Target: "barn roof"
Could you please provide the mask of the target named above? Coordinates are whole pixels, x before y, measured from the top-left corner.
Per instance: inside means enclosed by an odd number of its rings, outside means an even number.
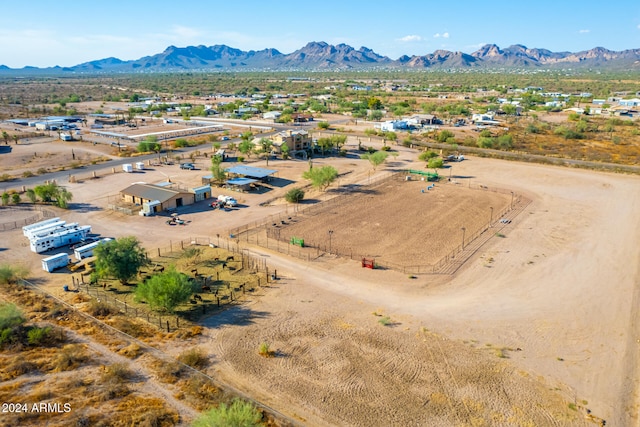
[[[134,196],[146,200],[157,200],[162,203],[183,192],[151,184],[136,183],[122,190],[120,194]]]

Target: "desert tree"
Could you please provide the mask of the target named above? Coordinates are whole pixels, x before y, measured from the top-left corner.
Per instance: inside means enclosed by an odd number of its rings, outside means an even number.
[[[213,156],[211,159],[212,164],[211,168],[212,176],[213,181],[218,185],[222,185],[226,179],[227,174],[226,169],[222,167],[222,158],[219,156]]]
[[[96,257],[95,266],[98,277],[112,277],[125,284],[137,275],[139,268],[149,263],[145,250],[140,245],[139,241],[134,236],[130,236],[102,243],[93,250]]]
[[[266,165],[268,166],[269,159],[271,150],[273,145],[273,141],[271,139],[262,137],[259,141],[259,144],[266,159]]]
[[[324,166],[320,168],[311,168],[307,171],[303,173],[303,178],[310,180],[313,186],[319,190],[324,191],[338,176],[338,171],[332,166]]]
[[[361,155],[361,158],[369,161],[372,166],[374,171],[382,164],[386,161],[389,155],[386,151],[377,151],[370,154],[365,154]]]
[[[66,209],[68,207],[68,203],[73,197],[71,192],[53,182],[37,186],[33,189],[35,195],[40,198],[41,201],[45,203],[52,203],[59,207]]]
[[[147,302],[153,310],[158,310],[172,313],[177,306],[188,301],[194,291],[194,286],[187,275],[176,271],[173,267],[166,271],[155,275],[136,287],[135,294],[138,299]]]
[[[243,154],[250,158],[251,154],[255,148],[255,145],[252,141],[248,140],[243,140],[238,146],[238,150]]]

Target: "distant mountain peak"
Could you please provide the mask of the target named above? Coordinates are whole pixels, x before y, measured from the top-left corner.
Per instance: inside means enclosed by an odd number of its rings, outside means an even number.
[[[0,73],[45,73],[49,72],[88,73],[166,72],[192,70],[200,71],[217,70],[310,70],[386,68],[391,69],[461,68],[556,67],[579,67],[640,69],[640,49],[632,49],[618,52],[599,47],[579,52],[553,52],[546,49],[529,48],[521,44],[515,44],[503,49],[495,44],[486,44],[470,54],[439,49],[432,53],[419,56],[402,55],[396,60],[383,56],[364,46],[356,49],[345,43],[333,45],[323,41],[312,41],[292,53],[284,54],[273,48],[245,51],[225,45],[175,47],[171,44],[163,52],[135,60],[125,61],[113,57],[87,62],[71,67],[53,67],[47,68],[25,67],[21,69],[12,69],[6,66],[0,66]]]

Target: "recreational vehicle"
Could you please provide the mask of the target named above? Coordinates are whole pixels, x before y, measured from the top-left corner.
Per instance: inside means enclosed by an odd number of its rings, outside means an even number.
[[[50,227],[36,230],[29,236],[29,241],[34,239],[48,236],[69,230],[73,230],[78,229],[79,225],[78,223],[63,223],[65,224],[58,225],[54,227]]]
[[[49,257],[42,259],[42,267],[44,271],[51,272],[58,268],[61,268],[67,266],[69,262],[69,257],[67,253],[60,253]]]
[[[48,250],[53,249],[78,242],[85,238],[87,234],[91,231],[91,226],[76,226],[75,228],[67,229],[48,235],[41,237],[37,237],[37,236],[30,240],[30,248],[33,252],[40,253]]]
[[[60,218],[58,217],[57,217],[45,220],[28,225],[22,227],[23,233],[24,236],[28,237],[28,232],[31,230],[45,226],[45,225],[54,223],[60,220]]]
[[[81,246],[75,249],[74,250],[74,254],[75,258],[79,261],[85,258],[89,257],[93,255],[93,250],[99,245],[105,242],[107,242],[113,239],[106,238],[101,240]]]
[[[27,238],[31,240],[32,239],[39,236],[50,234],[55,231],[61,228],[67,226],[66,221],[56,221],[58,222],[51,223],[35,229],[30,230],[26,235]],[[77,225],[77,223],[74,224]]]

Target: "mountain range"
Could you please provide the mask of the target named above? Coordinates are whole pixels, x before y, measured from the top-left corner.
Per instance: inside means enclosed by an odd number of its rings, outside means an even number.
[[[273,48],[245,51],[224,45],[175,47],[170,46],[160,53],[135,60],[124,61],[113,57],[83,63],[70,67],[52,67],[46,68],[26,67],[16,70],[0,64],[0,74],[15,73],[79,73],[83,74],[203,71],[294,71],[298,70],[319,71],[380,69],[399,70],[452,69],[466,68],[485,69],[516,68],[576,68],[640,70],[640,49],[613,51],[600,47],[580,52],[553,52],[546,49],[528,48],[522,45],[513,45],[503,49],[494,44],[487,44],[471,54],[441,50],[421,56],[402,56],[396,60],[380,55],[366,47],[356,49],[346,44],[331,45],[324,42],[311,42],[290,54],[284,54]]]

